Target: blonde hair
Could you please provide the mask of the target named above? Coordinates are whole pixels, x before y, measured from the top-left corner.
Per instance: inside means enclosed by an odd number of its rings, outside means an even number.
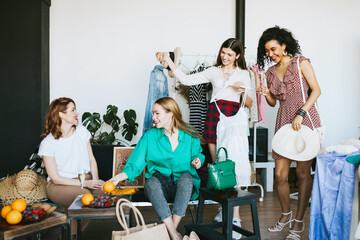
[[[194,127],[187,123],[182,119],[182,114],[180,110],[179,106],[175,100],[173,98],[169,97],[162,97],[155,101],[156,104],[158,104],[164,108],[166,112],[170,112],[173,113],[173,116],[171,124],[171,132],[173,132],[175,127],[184,131],[189,135],[194,138],[199,138],[202,142],[202,138]]]

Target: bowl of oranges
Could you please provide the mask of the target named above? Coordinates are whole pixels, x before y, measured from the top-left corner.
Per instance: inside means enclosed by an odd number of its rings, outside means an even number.
[[[1,210],[1,217],[5,219],[8,224],[14,225],[20,223],[24,223],[38,221],[43,219],[49,214],[56,209],[56,206],[52,206],[48,204],[37,204],[30,206],[28,206],[25,200],[20,198],[19,198],[15,200],[9,205],[4,206]]]

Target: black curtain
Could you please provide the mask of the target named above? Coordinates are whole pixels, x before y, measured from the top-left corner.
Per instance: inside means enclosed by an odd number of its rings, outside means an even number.
[[[0,117],[0,159],[1,163],[0,172],[0,178],[9,174],[13,174],[23,169],[28,159],[33,151],[41,141],[40,134],[43,128],[44,116],[49,103],[49,16],[50,0],[2,0],[0,4],[0,22],[1,26],[0,49],[0,100],[1,104]]]

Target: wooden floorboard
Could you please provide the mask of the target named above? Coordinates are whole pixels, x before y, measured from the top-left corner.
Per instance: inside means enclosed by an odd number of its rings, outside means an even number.
[[[261,239],[285,239],[289,231],[289,227],[288,226],[284,228],[283,232],[277,233],[271,233],[267,231],[267,228],[275,223],[282,213],[276,192],[265,192],[264,200],[262,203],[258,202],[258,211],[261,235]],[[122,230],[116,219],[110,220],[92,220],[82,234],[81,239],[94,240],[111,239],[112,230]],[[240,211],[242,222],[242,226],[247,229],[252,229],[251,215],[250,208],[251,207],[241,206]],[[144,207],[139,208],[143,215],[146,223],[158,222],[158,219],[152,207]],[[219,205],[205,205],[204,216],[204,222],[211,222],[215,215],[217,214]],[[192,223],[192,219],[190,210],[188,207],[186,215],[182,220],[178,228],[178,231],[183,234],[185,233],[184,225]],[[57,239],[61,231],[56,229],[45,234],[42,239],[45,240],[50,240]],[[302,235],[302,239],[308,239],[308,228],[310,207],[308,207],[305,214],[305,229]],[[295,210],[297,202],[296,200],[291,200],[291,208]],[[255,188],[251,188],[250,191],[259,194],[259,191]]]

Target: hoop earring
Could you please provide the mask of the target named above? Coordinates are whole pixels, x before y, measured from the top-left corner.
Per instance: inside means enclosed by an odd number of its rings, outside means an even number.
[[[283,52],[284,57],[285,56],[287,55],[287,51],[285,49]]]

